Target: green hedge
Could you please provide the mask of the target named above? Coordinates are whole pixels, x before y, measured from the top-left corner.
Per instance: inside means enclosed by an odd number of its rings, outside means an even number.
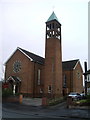
[[[2,89],[2,97],[8,97],[12,95],[13,95],[13,93],[11,89],[7,88],[6,89]]]
[[[64,98],[62,96],[61,98],[57,98],[51,99],[48,100],[48,105],[50,105],[50,106],[58,104],[64,101]]]
[[[83,99],[76,102],[76,105],[85,106],[90,106],[90,95],[88,95],[87,94],[86,99]]]

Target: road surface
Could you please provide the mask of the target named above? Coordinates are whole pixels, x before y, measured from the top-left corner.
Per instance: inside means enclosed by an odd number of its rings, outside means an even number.
[[[80,109],[69,109],[66,107],[66,103],[64,102],[55,106],[46,107],[38,106],[37,107],[35,106],[24,105],[17,103],[3,103],[2,108],[2,114],[3,120],[7,120],[6,118],[8,118],[8,119],[9,120],[9,118],[14,118],[12,119],[14,120],[15,117],[16,118],[24,118],[22,119],[26,118],[24,119],[29,118],[61,118],[63,120],[85,120],[89,118],[90,118],[90,114],[89,116],[90,110]]]

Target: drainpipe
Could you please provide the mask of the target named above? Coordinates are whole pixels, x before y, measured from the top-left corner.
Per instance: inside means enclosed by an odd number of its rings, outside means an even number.
[[[34,74],[33,85],[33,99],[35,96],[35,60],[34,62]]]
[[[87,74],[86,76],[87,68],[87,62],[84,62],[85,72],[84,76],[85,88],[85,97],[87,94]]]
[[[70,91],[68,92],[72,92],[72,91],[71,88],[72,90],[71,85],[71,69],[70,72]]]

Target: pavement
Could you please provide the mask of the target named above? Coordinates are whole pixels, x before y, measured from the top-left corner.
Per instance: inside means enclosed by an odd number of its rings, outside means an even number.
[[[17,103],[3,103],[2,108],[2,114],[3,118],[12,116],[15,117],[13,116],[17,117],[21,117],[22,116],[24,118],[69,118],[73,119],[74,118],[82,120],[90,119],[90,109],[86,109],[82,108],[84,109],[76,108],[77,109],[73,108],[67,108],[66,103],[67,102],[64,102],[54,106],[48,106],[44,107],[40,105],[40,102],[38,105],[36,101],[36,106],[32,104],[33,105],[28,105],[28,102],[30,101],[26,100],[28,101],[26,106],[26,102],[25,100],[25,104],[23,100],[23,104]],[[39,98],[38,100],[40,101]]]

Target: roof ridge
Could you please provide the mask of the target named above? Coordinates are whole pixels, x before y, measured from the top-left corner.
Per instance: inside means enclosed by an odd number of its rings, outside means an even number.
[[[46,60],[44,58],[40,56],[30,52],[26,50],[19,47],[17,48],[30,59],[32,60],[30,61],[34,61],[40,64],[44,64],[44,60]]]
[[[25,51],[38,57],[40,57],[44,59],[45,59],[45,58],[41,56],[31,52],[27,50],[23,49],[19,47],[18,48],[22,50],[23,50],[23,53]]]
[[[71,60],[62,62],[63,69],[66,70],[70,70],[74,69],[77,64],[79,61],[79,59],[74,59],[76,60]]]
[[[68,62],[79,61],[79,59],[75,59],[73,60],[61,61],[64,62]]]

